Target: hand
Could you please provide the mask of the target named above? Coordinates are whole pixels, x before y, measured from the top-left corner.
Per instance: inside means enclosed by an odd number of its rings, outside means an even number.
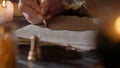
[[[39,5],[32,0],[20,0],[18,6],[19,10],[22,12],[28,22],[34,24],[38,24],[42,23],[42,20],[43,18],[47,20],[51,19],[52,17],[64,11],[64,8],[61,2],[61,0],[41,0],[41,1],[40,5]]]

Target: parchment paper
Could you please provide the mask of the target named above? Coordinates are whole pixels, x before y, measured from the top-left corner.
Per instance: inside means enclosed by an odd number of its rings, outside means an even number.
[[[80,18],[71,16],[67,16],[67,17],[62,16],[60,17],[58,17],[58,18],[53,20],[55,22],[50,21],[52,22],[52,25],[50,25],[50,28],[45,28],[41,26],[37,25],[28,25],[15,31],[16,36],[18,37],[30,39],[31,36],[34,35],[41,37],[38,39],[42,41],[52,42],[50,43],[55,43],[66,46],[71,45],[73,47],[84,50],[90,50],[95,48],[95,44],[94,40],[95,42],[96,31],[92,31],[95,29],[87,29],[81,30],[83,27],[90,28],[90,27],[92,28],[92,26],[88,24],[90,24],[90,22],[85,21],[89,19],[87,18]],[[77,28],[81,29],[80,30],[76,30]],[[85,25],[81,24],[81,26],[80,23],[85,23],[83,24]],[[81,27],[76,27],[74,26],[80,26]],[[78,24],[75,23],[79,23],[80,24],[78,25]],[[54,24],[58,23],[57,24],[57,25]],[[72,22],[73,24],[73,25],[71,24]],[[57,19],[59,18],[60,18],[61,19]],[[69,23],[68,21],[69,18]],[[67,22],[66,21],[64,20],[67,20]],[[88,26],[83,26],[86,25]],[[65,24],[67,23],[67,25]],[[93,24],[95,24],[94,22]],[[65,27],[67,26],[67,28]],[[69,25],[70,27],[68,27]],[[71,27],[72,25],[73,27]],[[74,30],[75,28],[75,32]],[[79,19],[81,20],[78,20]]]

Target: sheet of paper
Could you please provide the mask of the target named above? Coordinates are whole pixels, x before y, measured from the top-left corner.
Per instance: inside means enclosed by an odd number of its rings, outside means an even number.
[[[79,31],[65,30],[61,29],[63,30],[55,30],[47,28],[41,27],[38,25],[28,25],[15,31],[16,36],[18,37],[30,39],[31,36],[34,35],[41,37],[39,38],[41,41],[45,41],[53,43],[55,43],[66,46],[71,45],[73,47],[84,50],[90,50],[95,48],[95,41],[94,43],[95,39],[96,31],[90,30]],[[83,24],[83,21],[82,22]]]
[[[37,26],[33,25],[29,25],[27,26],[26,26],[22,28],[17,30],[16,32],[16,36],[18,37],[30,39],[31,36],[33,35],[40,36],[40,40],[42,41],[46,41],[48,42],[60,44],[68,46],[66,45],[70,45],[77,48],[88,50],[94,48],[94,44],[95,32],[93,31],[80,31],[76,32],[74,31],[60,30],[53,30],[45,28],[44,28]]]

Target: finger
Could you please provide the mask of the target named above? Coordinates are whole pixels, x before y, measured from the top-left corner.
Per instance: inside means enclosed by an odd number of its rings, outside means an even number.
[[[27,15],[29,14],[24,13],[23,14],[28,22],[32,24],[38,24],[42,23],[42,18],[41,20],[42,16],[41,18],[36,17],[38,16],[34,17]],[[40,16],[39,15],[39,17],[40,17]]]
[[[48,20],[52,18],[52,16],[50,15],[46,15],[45,19]]]
[[[41,0],[34,0],[39,6],[41,4]]]
[[[39,12],[40,12],[40,5],[38,5],[38,4],[33,1],[35,0],[20,0],[20,2],[22,5],[26,5],[34,9]]]
[[[41,9],[41,14],[44,15],[47,13],[48,9],[48,1],[46,0],[41,0],[41,5],[40,3]]]
[[[40,3],[41,5],[41,0],[33,0],[39,7],[34,8],[37,10],[39,10],[39,14],[41,10],[41,8]]]
[[[25,5],[23,6],[22,7],[21,12],[25,13],[33,17],[37,16],[38,13],[36,13],[38,12],[29,7]]]
[[[26,21],[30,22],[28,23],[35,24],[41,24],[43,22],[41,20],[37,20],[34,18],[32,18]]]
[[[41,24],[43,22],[41,20],[37,20],[34,18],[30,18],[32,19],[27,19],[28,22],[32,24]]]

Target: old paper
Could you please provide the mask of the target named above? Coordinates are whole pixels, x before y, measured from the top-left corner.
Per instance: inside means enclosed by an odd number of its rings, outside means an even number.
[[[76,23],[76,21],[72,21],[72,18],[70,22],[65,22],[65,23],[62,23],[62,24],[58,23],[61,22],[62,20],[58,20],[58,21],[56,21],[57,24],[61,24],[58,26],[58,25],[56,25],[56,27],[55,27],[55,25],[50,25],[50,28],[45,28],[38,25],[28,25],[15,31],[15,33],[17,37],[20,37],[20,38],[26,38],[26,39],[30,39],[30,38],[33,35],[39,36],[40,38],[39,39],[40,41],[46,41],[46,42],[57,43],[57,44],[64,45],[64,46],[68,46],[69,44],[71,46],[79,49],[82,49],[82,50],[90,50],[90,49],[94,49],[95,48],[95,43],[94,43],[95,35],[96,35],[96,31],[94,31],[90,29],[89,30],[88,29],[83,31],[83,30],[79,30],[79,31],[78,30],[74,31],[74,28],[77,29],[78,27],[76,28],[76,27],[68,27],[69,26],[69,23],[73,23],[74,22],[74,25]],[[91,24],[86,22],[86,20],[84,21],[81,19],[82,21],[80,21],[79,22],[77,21],[77,23],[86,23],[87,26],[84,26],[82,25],[82,26],[79,25],[80,26],[80,29],[83,27],[85,28],[86,27],[86,28],[89,28],[89,25],[87,25],[87,24]],[[66,17],[61,18],[63,19],[63,22],[65,20]],[[66,26],[66,23],[68,23]],[[67,26],[68,28],[65,27]],[[70,26],[72,26],[72,24]],[[70,28],[70,30],[68,28]],[[51,23],[54,24],[54,23]],[[64,27],[62,28],[62,27]],[[57,28],[55,29],[55,28]],[[72,17],[72,16],[71,16]],[[68,18],[68,17],[67,17]],[[69,17],[70,18],[70,17]],[[69,19],[70,20],[70,19]],[[74,26],[75,26],[75,25]],[[78,25],[77,25],[78,26]],[[92,27],[92,26],[91,26]],[[61,27],[61,28],[60,27]],[[63,29],[64,28],[64,29]],[[68,29],[68,30],[67,29]],[[73,29],[73,30],[72,30]]]

